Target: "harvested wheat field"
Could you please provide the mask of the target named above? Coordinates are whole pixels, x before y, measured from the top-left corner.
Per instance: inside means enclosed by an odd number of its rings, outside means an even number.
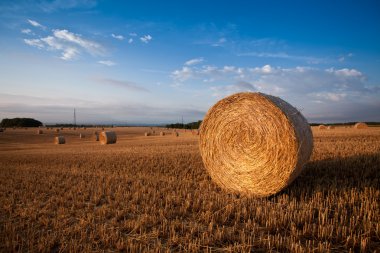
[[[0,133],[0,252],[113,252],[117,251],[136,252],[146,251],[151,252],[253,252],[380,252],[380,128],[371,127],[359,130],[340,127],[326,131],[313,127],[314,150],[311,159],[293,183],[274,196],[262,198],[254,198],[225,192],[212,181],[203,165],[198,146],[199,135],[179,130],[178,138],[168,130],[157,128],[152,136],[144,136],[151,128],[112,128],[117,135],[117,142],[112,145],[103,145],[91,138],[80,139],[76,130],[63,129],[58,134],[65,137],[66,145],[54,145],[54,138],[59,135],[53,130],[44,130],[42,134],[36,135],[37,129],[17,129]],[[83,135],[91,136],[96,129],[80,129]]]

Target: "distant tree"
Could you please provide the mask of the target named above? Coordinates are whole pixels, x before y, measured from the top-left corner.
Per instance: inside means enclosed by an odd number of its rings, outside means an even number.
[[[11,119],[5,118],[0,122],[1,127],[38,127],[43,125],[40,121],[30,118],[15,118]]]
[[[200,119],[199,121],[195,122],[193,122],[185,124],[180,123],[170,124],[166,125],[167,128],[171,128],[184,129],[198,129],[200,126],[202,122]]]

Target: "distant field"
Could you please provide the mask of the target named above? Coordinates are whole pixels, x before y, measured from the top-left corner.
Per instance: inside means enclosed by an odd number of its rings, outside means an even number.
[[[311,160],[297,180],[277,196],[261,199],[253,199],[224,192],[213,183],[204,168],[198,149],[198,136],[180,129],[179,138],[172,135],[172,130],[154,128],[156,136],[143,136],[151,128],[110,128],[118,134],[117,144],[101,145],[93,139],[93,129],[62,130],[58,135],[54,130],[43,129],[44,134],[37,135],[37,129],[8,129],[0,134],[0,252],[65,252],[124,251],[128,252],[145,251],[161,252],[172,251],[185,252],[213,251],[242,252],[312,252],[380,252],[380,126],[362,130],[340,127],[330,130],[319,130],[313,127],[314,141],[314,150]],[[66,145],[53,145],[54,136],[66,136]],[[159,136],[160,131],[165,131],[167,136]],[[84,139],[79,138],[80,133],[85,135]]]

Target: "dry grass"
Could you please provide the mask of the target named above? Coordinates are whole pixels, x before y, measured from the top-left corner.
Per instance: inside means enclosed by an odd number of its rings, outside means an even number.
[[[148,251],[153,252],[180,251],[200,252],[204,251],[251,252],[275,251],[280,252],[373,252],[380,249],[380,181],[380,128],[372,128],[361,130],[338,128],[328,131],[313,130],[315,147],[311,160],[298,178],[285,190],[270,198],[256,199],[225,193],[212,182],[203,166],[198,147],[198,136],[184,134],[179,138],[143,137],[148,128],[114,128],[118,136],[118,142],[114,145],[102,146],[90,138],[80,140],[76,131],[65,130],[66,145],[53,145],[54,132],[36,135],[36,129],[7,131],[0,133],[0,252],[51,252]],[[92,130],[88,129],[82,133],[91,134]]]

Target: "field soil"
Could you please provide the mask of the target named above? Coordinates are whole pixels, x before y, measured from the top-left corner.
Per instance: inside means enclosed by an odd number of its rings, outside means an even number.
[[[161,252],[214,252],[380,252],[380,128],[358,129],[340,127],[322,130],[313,128],[314,142],[313,155],[300,176],[287,188],[274,196],[258,199],[227,193],[214,184],[204,168],[198,147],[198,136],[190,131],[178,130],[179,136],[174,135],[171,129],[126,127],[105,129],[117,132],[117,144],[102,145],[94,139],[95,128],[55,130],[42,128],[44,134],[37,134],[37,129],[8,129],[0,133],[0,252]],[[65,136],[66,144],[54,145],[54,136]],[[144,136],[144,132],[152,132],[153,136]],[[165,132],[166,136],[160,136],[160,132]]]

